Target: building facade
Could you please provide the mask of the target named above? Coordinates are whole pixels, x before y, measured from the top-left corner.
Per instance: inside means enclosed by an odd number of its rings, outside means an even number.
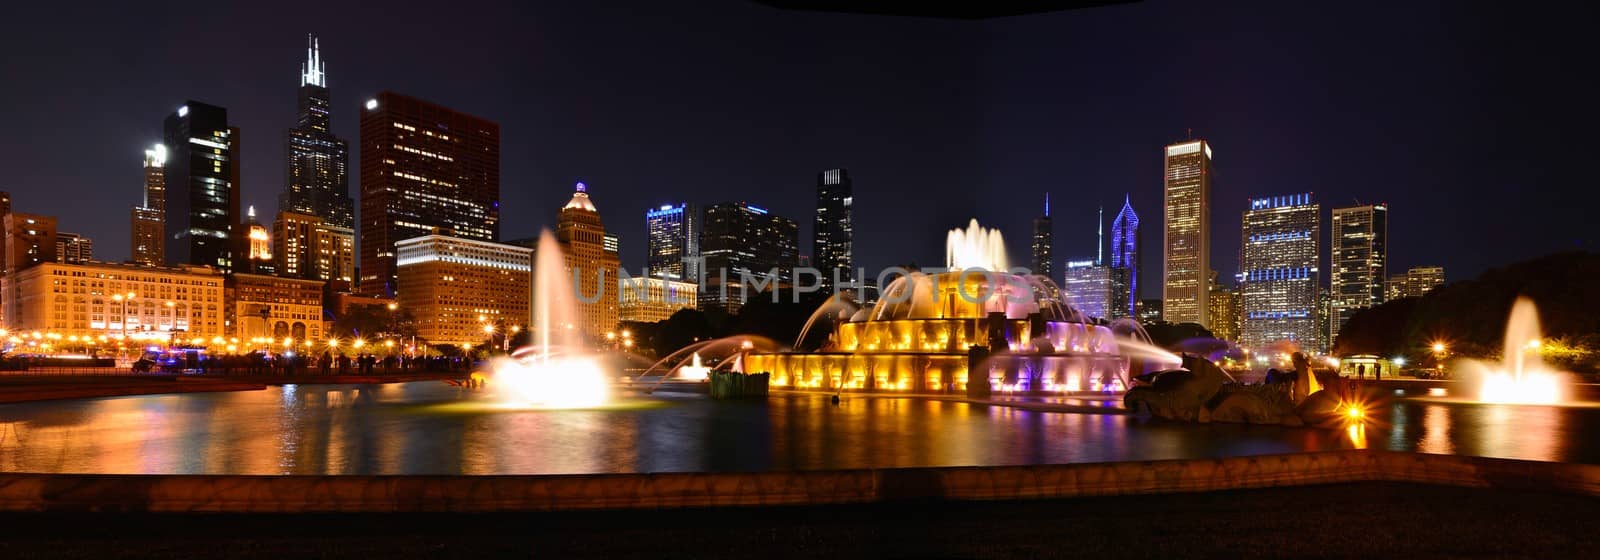
[[[1208,329],[1212,332],[1215,338],[1232,342],[1238,342],[1240,338],[1240,298],[1238,292],[1226,286],[1214,284],[1211,289],[1208,302],[1209,308],[1208,313],[1211,319]]]
[[[273,253],[276,273],[281,276],[327,281],[353,282],[355,273],[355,252],[354,233],[350,229],[331,225],[318,216],[280,211],[274,222],[272,237],[279,241]]]
[[[165,177],[164,168],[167,156],[166,144],[158,144],[145,152],[144,165],[144,192],[142,204],[133,207],[131,213],[131,244],[130,261],[152,267],[165,263]]]
[[[532,249],[483,241],[428,234],[396,243],[398,290],[395,302],[411,314],[419,336],[431,344],[477,344],[488,338],[484,330],[485,322],[504,327],[528,325],[530,316],[531,275]]]
[[[393,295],[396,286],[396,243],[401,240],[431,235],[436,231],[453,237],[490,242],[499,240],[500,133],[498,124],[425,101],[385,91],[367,102],[360,118],[360,271],[359,292],[370,295]]]
[[[1421,297],[1445,283],[1444,269],[1440,266],[1422,266],[1410,268],[1405,274],[1391,276],[1387,284],[1388,299],[1398,299],[1404,297]]]
[[[1112,268],[1087,259],[1079,261],[1068,261],[1064,272],[1062,288],[1065,293],[1065,301],[1080,313],[1093,318],[1106,318],[1117,303],[1113,279]]]
[[[702,217],[699,206],[680,202],[677,206],[665,205],[646,211],[647,249],[647,276],[698,283],[699,279],[700,234]]]
[[[623,322],[655,322],[665,320],[681,309],[697,309],[698,285],[691,282],[678,281],[654,277],[624,278],[620,283],[619,292],[619,320]]]
[[[1125,203],[1114,219],[1112,224],[1111,267],[1122,270],[1120,276],[1124,283],[1118,287],[1119,301],[1117,308],[1112,315],[1116,318],[1135,316],[1139,294],[1138,276],[1139,272],[1139,258],[1141,247],[1139,232],[1139,217],[1131,206],[1131,197],[1125,195]]]
[[[798,228],[794,221],[773,214],[763,208],[741,202],[712,205],[705,210],[701,249],[704,259],[703,288],[699,295],[701,309],[716,308],[736,314],[745,302],[757,297],[772,297],[775,290],[792,287],[794,270],[798,263],[797,236]]]
[[[1388,211],[1385,204],[1335,208],[1331,211],[1330,234],[1330,289],[1331,305],[1328,315],[1328,337],[1334,337],[1356,311],[1384,303],[1386,294],[1387,262]]]
[[[195,337],[208,339],[224,335],[224,277],[213,269],[198,266],[160,267],[106,263],[66,264],[47,262],[7,275],[4,281],[5,323],[12,331],[38,331],[69,336],[160,341]]]
[[[1053,277],[1053,221],[1050,214],[1049,196],[1046,192],[1043,213],[1032,221],[1031,256],[1030,267],[1032,273],[1049,277]]]
[[[1253,199],[1243,217],[1239,283],[1242,310],[1240,343],[1247,348],[1257,350],[1282,342],[1290,342],[1309,352],[1320,352],[1316,313],[1319,276],[1320,206],[1313,201],[1311,193]]]
[[[167,264],[178,265],[187,264],[209,266],[225,272],[233,270],[233,252],[238,241],[235,235],[239,217],[238,166],[240,139],[237,129],[229,127],[226,109],[192,100],[166,118],[164,125],[164,142],[167,153],[164,169],[165,201],[164,256]]]
[[[817,196],[813,233],[812,266],[820,272],[820,283],[825,293],[832,293],[836,276],[841,283],[853,283],[856,279],[853,255],[853,182],[846,169],[829,169],[818,174],[816,190]]]
[[[326,321],[323,315],[323,282],[258,274],[236,273],[228,276],[225,282],[225,336],[247,340],[269,338],[280,341],[288,337],[301,342],[312,341],[314,345],[325,343]]]
[[[1211,269],[1210,255],[1211,195],[1215,173],[1212,160],[1212,146],[1204,140],[1193,140],[1170,145],[1165,148],[1164,186],[1165,224],[1163,247],[1163,314],[1167,322],[1207,324],[1208,296],[1207,274]]]
[[[64,232],[56,232],[56,262],[71,264],[82,264],[94,260],[93,253],[93,242],[91,238],[80,234]]]
[[[3,272],[9,274],[46,262],[58,262],[57,221],[56,217],[16,212],[8,212],[3,216],[4,230],[5,261]]]

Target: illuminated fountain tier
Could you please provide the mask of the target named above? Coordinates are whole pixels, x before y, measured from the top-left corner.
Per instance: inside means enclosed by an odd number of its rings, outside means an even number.
[[[772,373],[772,385],[811,389],[986,394],[990,392],[1056,394],[1086,391],[1119,391],[1126,388],[1129,359],[1118,352],[1119,344],[1110,328],[1085,317],[1061,301],[1059,288],[1046,277],[970,270],[1007,271],[1005,252],[999,232],[982,228],[975,220],[964,230],[952,230],[947,239],[947,272],[913,273],[890,282],[874,306],[850,311],[849,306],[837,306],[836,328],[822,348],[812,352],[749,353],[745,369]],[[988,386],[969,389],[969,378]]]

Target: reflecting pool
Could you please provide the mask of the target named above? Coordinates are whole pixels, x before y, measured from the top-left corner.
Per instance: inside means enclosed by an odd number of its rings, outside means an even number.
[[[823,395],[778,394],[763,402],[712,402],[699,395],[658,394],[649,398],[625,398],[597,409],[528,411],[499,406],[491,393],[426,382],[388,385],[301,385],[246,392],[164,395],[0,405],[0,471],[83,473],[377,474],[515,474],[764,470],[1059,463],[1215,457],[1351,448],[1355,446],[1600,464],[1600,440],[1582,435],[1600,433],[1600,409],[1398,402],[1379,412],[1364,433],[1258,426],[1163,423],[1116,414],[1073,414],[914,398],[848,396],[836,407]]]

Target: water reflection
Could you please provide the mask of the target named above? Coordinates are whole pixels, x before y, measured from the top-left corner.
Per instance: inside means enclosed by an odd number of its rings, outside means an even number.
[[[134,397],[0,406],[0,470],[43,472],[308,474],[458,474],[718,471],[1090,462],[1232,456],[1377,446],[1400,450],[1600,463],[1600,444],[1579,435],[1600,430],[1600,409],[1463,405],[1398,401],[1380,423],[1334,431],[1257,426],[1176,424],[1108,414],[1071,414],[916,398],[848,396],[836,407],[823,395],[778,395],[763,403],[715,403],[693,395],[669,396],[596,410],[509,411],[476,405],[485,395],[435,382],[379,386],[292,386],[253,392]]]

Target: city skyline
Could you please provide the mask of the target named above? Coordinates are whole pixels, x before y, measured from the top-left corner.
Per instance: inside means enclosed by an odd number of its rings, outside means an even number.
[[[1254,10],[1239,26],[1287,19],[1292,9],[1257,10],[1226,6],[1211,16],[1183,6],[1122,6],[977,23],[785,12],[758,6],[726,4],[702,8],[706,27],[752,15],[759,19],[737,36],[751,41],[754,54],[724,55],[709,40],[686,39],[682,47],[652,60],[683,69],[703,82],[671,96],[704,95],[727,79],[706,79],[734,60],[793,49],[758,35],[786,36],[817,24],[832,24],[853,42],[838,46],[804,43],[821,61],[851,53],[865,56],[840,71],[857,80],[887,64],[896,76],[872,82],[877,92],[856,102],[826,91],[828,81],[752,103],[721,94],[687,104],[684,113],[621,105],[622,98],[573,73],[586,63],[616,63],[620,78],[653,81],[667,79],[612,50],[584,50],[585,42],[555,29],[539,42],[562,55],[524,62],[552,72],[549,83],[568,84],[530,91],[539,103],[518,104],[498,90],[524,81],[490,71],[488,64],[447,64],[470,52],[494,50],[477,37],[457,47],[426,51],[406,46],[394,60],[366,46],[356,10],[334,6],[316,28],[239,6],[219,16],[260,21],[236,30],[243,38],[202,56],[182,72],[167,70],[192,43],[130,48],[115,68],[71,50],[47,66],[19,58],[15,75],[34,75],[67,87],[60,100],[20,92],[8,94],[13,107],[38,107],[19,118],[19,129],[45,131],[33,113],[56,114],[50,134],[71,134],[83,149],[72,154],[72,172],[60,174],[60,156],[23,145],[0,157],[20,172],[14,190],[20,210],[59,216],[63,228],[100,240],[100,258],[125,260],[126,206],[138,203],[138,156],[161,136],[149,119],[192,98],[219,104],[252,141],[244,143],[242,199],[271,217],[283,182],[281,133],[296,109],[284,85],[304,55],[306,32],[318,33],[322,56],[334,62],[331,83],[335,135],[353,141],[359,104],[388,88],[497,121],[508,129],[503,200],[511,216],[504,237],[525,237],[551,225],[553,202],[577,178],[607,189],[617,213],[639,212],[677,199],[702,203],[744,199],[801,222],[801,240],[809,239],[811,198],[797,193],[817,169],[847,164],[866,186],[856,207],[856,262],[868,268],[937,261],[939,233],[974,217],[1006,232],[1012,254],[1026,254],[1028,223],[1034,212],[1007,208],[1013,201],[976,195],[1002,185],[1053,192],[1062,232],[1127,191],[1136,207],[1153,209],[1160,199],[1158,172],[1149,161],[1149,147],[1184,138],[1187,129],[1222,146],[1226,163],[1213,200],[1221,212],[1211,230],[1222,248],[1233,226],[1233,208],[1293,177],[1292,166],[1327,166],[1331,174],[1306,187],[1334,206],[1382,198],[1403,210],[1391,252],[1394,269],[1440,263],[1456,278],[1469,277],[1494,264],[1489,254],[1521,258],[1594,243],[1572,215],[1548,219],[1555,230],[1531,243],[1512,243],[1510,226],[1470,228],[1467,208],[1530,208],[1512,186],[1531,182],[1540,190],[1590,198],[1561,154],[1584,145],[1562,127],[1551,134],[1522,134],[1525,146],[1484,139],[1501,157],[1467,175],[1444,164],[1460,148],[1431,147],[1441,118],[1481,128],[1485,109],[1419,109],[1425,90],[1408,80],[1404,102],[1391,110],[1357,94],[1353,110],[1381,110],[1367,122],[1335,123],[1326,108],[1281,130],[1258,122],[1279,118],[1293,92],[1313,92],[1303,78],[1274,85],[1271,99],[1237,125],[1215,118],[1248,109],[1212,94],[1139,116],[1135,110],[1162,99],[1145,94],[1109,106],[1095,95],[1075,95],[1044,109],[1025,101],[1062,91],[1054,80],[1032,89],[1008,89],[1050,54],[1095,40],[1133,48],[1119,63],[1154,73],[1175,63],[1159,62],[1146,34],[1114,39],[1102,33],[1039,43],[1039,53],[996,62],[1004,54],[1042,40],[1045,29],[1086,30],[1140,20],[1167,27],[1188,17],[1218,20]],[[1470,45],[1448,53],[1420,52],[1403,40],[1402,23],[1417,24],[1425,11],[1407,8],[1348,59],[1334,54],[1325,33],[1287,42],[1284,49],[1333,66],[1334,79],[1401,73],[1399,62],[1361,69],[1350,66],[1383,48],[1401,49],[1401,60],[1465,57]],[[746,121],[781,106],[796,108],[797,116],[779,116],[783,127],[814,120],[818,130],[855,130],[857,135],[806,134],[786,141],[721,117],[693,132],[676,124],[717,107]],[[930,76],[968,76],[975,65],[996,76],[979,95],[920,93],[902,110],[885,112],[885,99]],[[1203,40],[1201,46],[1234,57],[1225,77],[1289,56],[1253,52],[1271,37]],[[619,222],[623,265],[636,269],[644,263],[643,223]],[[1005,32],[986,58],[938,45],[936,39],[983,36],[992,31]],[[1427,234],[1440,230],[1480,236],[1481,252],[1430,247]],[[1503,101],[1517,99],[1508,91],[1465,93],[1447,86],[1469,79],[1445,65],[1441,91]],[[103,79],[116,81],[111,98],[81,104],[74,88]],[[1069,65],[1118,83],[1126,74],[1101,62],[1073,60]],[[1447,184],[1470,195],[1435,201],[1423,187],[1391,195],[1393,188]],[[1375,158],[1361,171],[1335,169],[1319,158],[1356,155]],[[1058,254],[1086,254],[1091,237],[1057,235]],[[1154,297],[1160,263],[1145,259],[1141,298]],[[51,192],[108,203],[60,208],[47,202]],[[155,11],[127,16],[178,26],[187,15]],[[804,72],[773,70],[761,75],[774,85],[809,79]],[[94,107],[94,123],[59,119],[68,106]],[[1222,276],[1238,269],[1230,250],[1211,251]],[[576,22],[601,17],[584,7],[551,15]],[[74,33],[107,31],[105,22],[92,21],[56,40],[78,40]],[[1317,24],[1331,30],[1360,12],[1337,12]],[[936,107],[959,109],[956,116],[911,121]],[[1489,76],[1520,73],[1502,61],[1488,60]],[[223,59],[237,62],[227,82],[211,71]],[[1343,146],[1334,152],[1285,146],[1306,142]],[[1015,106],[1033,107],[1032,124],[1019,125]],[[506,21],[523,21],[529,12],[507,7]],[[1453,28],[1436,22],[1418,31],[1439,35]],[[1400,128],[1372,137],[1374,121]],[[1069,153],[1063,169],[1043,153]],[[665,130],[681,132],[678,145],[662,141]],[[752,185],[762,188],[760,196],[731,194]],[[391,15],[402,29],[424,22]],[[165,76],[159,80],[132,80],[123,73]],[[119,30],[95,45],[129,38]],[[1410,220],[1420,208],[1431,208],[1427,220]],[[641,30],[658,43],[667,31]],[[1385,143],[1355,142],[1354,136],[1386,139]],[[1492,131],[1513,126],[1490,117]],[[629,166],[604,165],[626,154]],[[1002,103],[999,90],[1024,103]],[[713,181],[700,169],[720,169]],[[1162,227],[1155,216],[1145,229]],[[28,41],[28,30],[10,40]],[[970,206],[958,216],[948,208]]]

